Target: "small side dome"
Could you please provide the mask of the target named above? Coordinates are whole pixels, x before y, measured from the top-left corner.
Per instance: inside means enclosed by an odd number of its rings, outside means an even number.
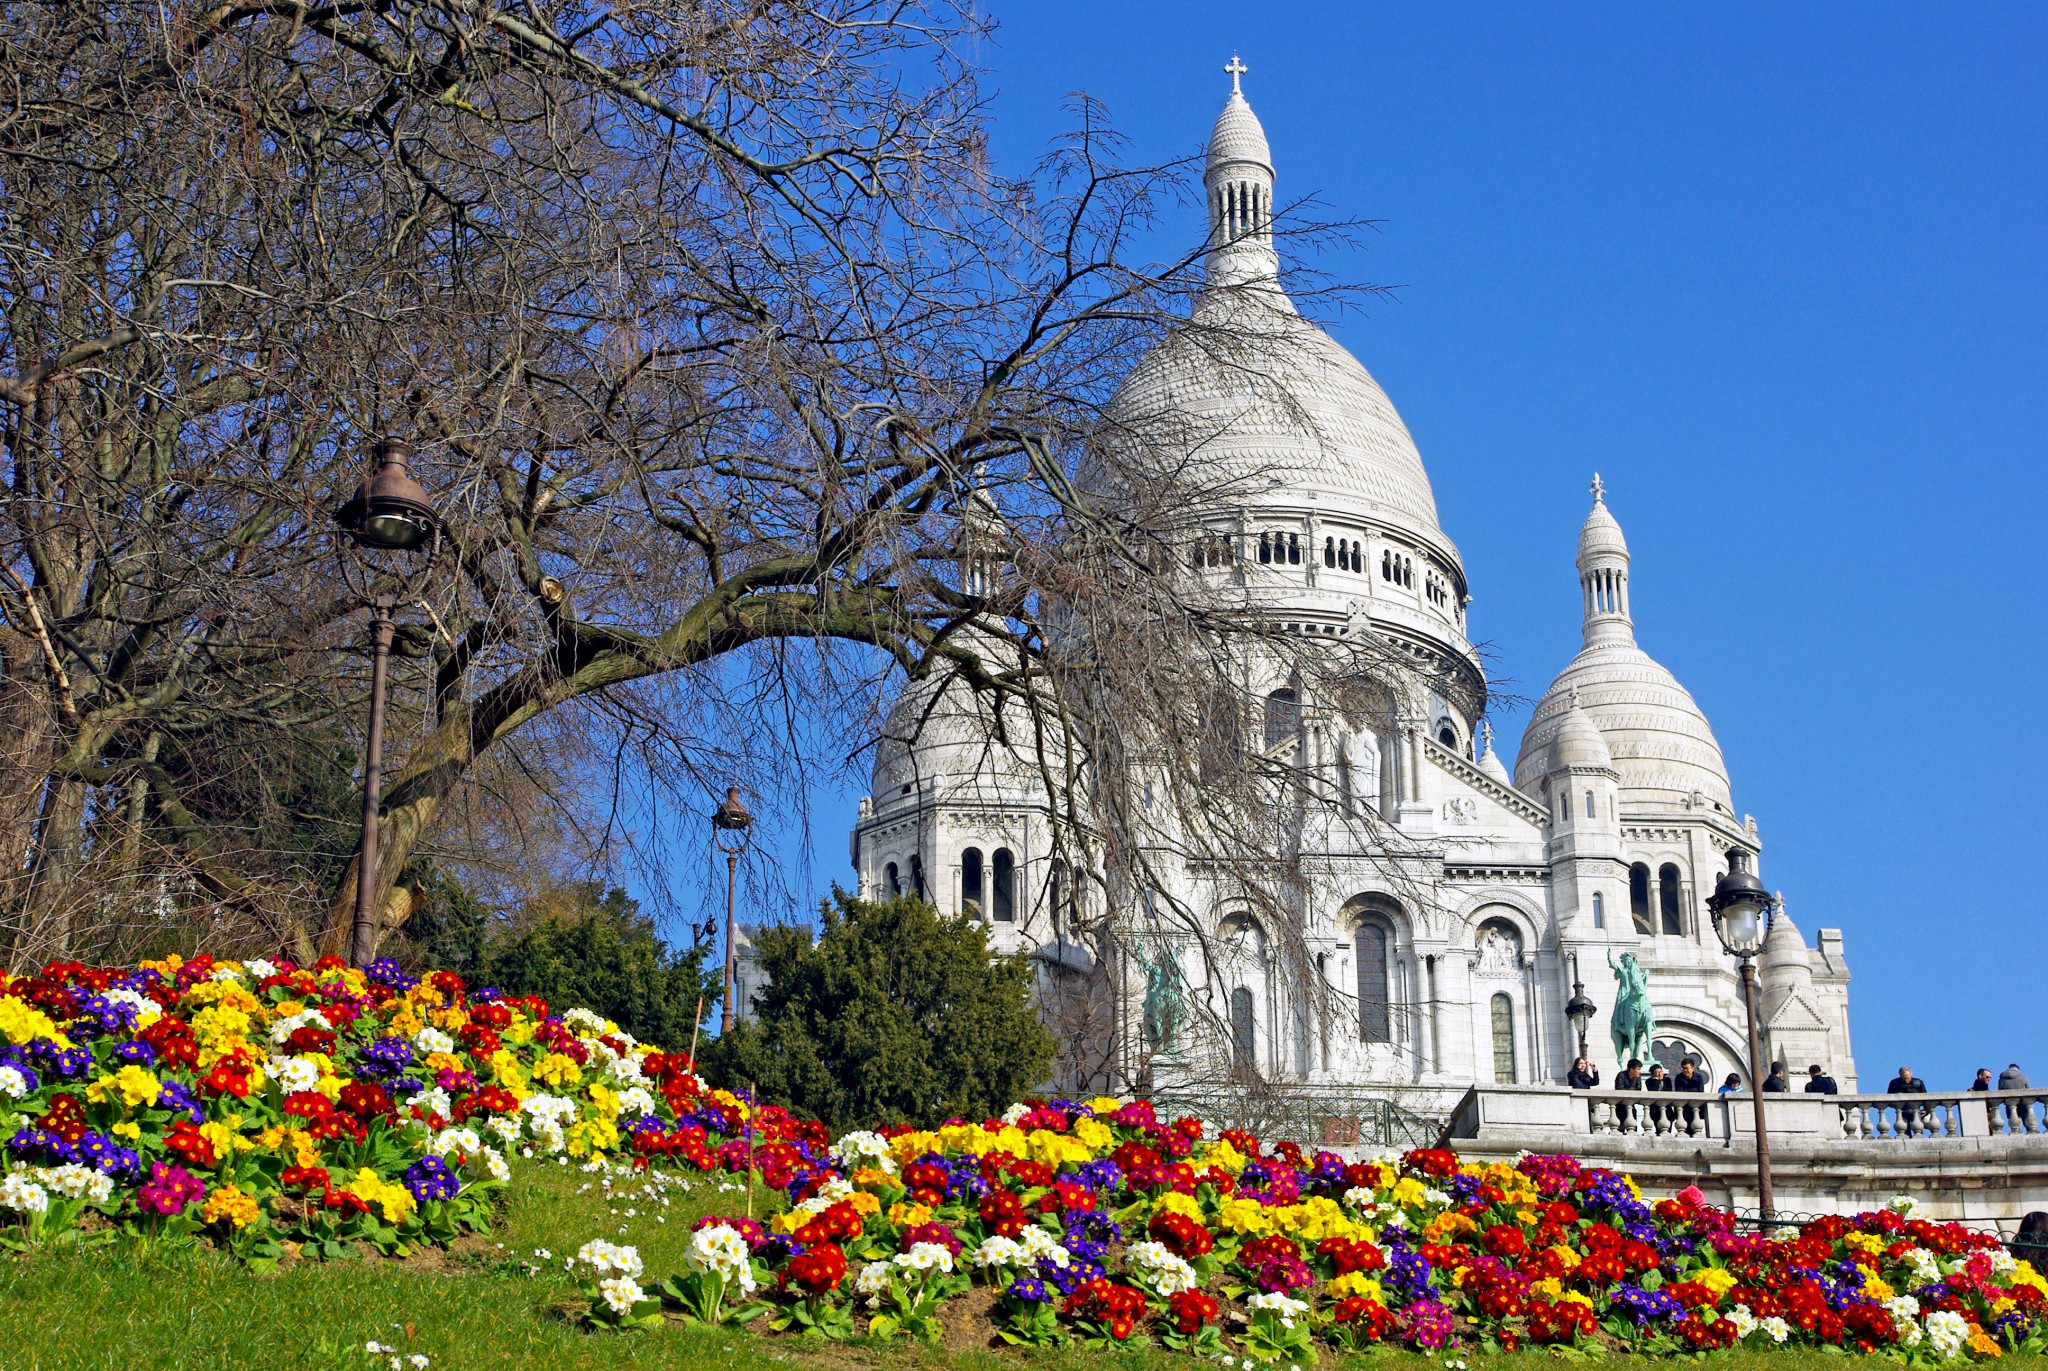
[[[1483,753],[1477,764],[1482,772],[1504,785],[1512,786],[1512,781],[1506,767],[1494,751],[1491,724],[1486,722],[1482,724],[1484,743]]]
[[[1612,755],[1599,729],[1581,707],[1574,694],[1569,700],[1562,719],[1552,742],[1550,771],[1572,768],[1614,769]]]
[[[1784,910],[1782,895],[1761,955],[1759,973],[1762,1007],[1767,1018],[1773,1016],[1795,992],[1812,989],[1814,981],[1811,959],[1802,935]]]

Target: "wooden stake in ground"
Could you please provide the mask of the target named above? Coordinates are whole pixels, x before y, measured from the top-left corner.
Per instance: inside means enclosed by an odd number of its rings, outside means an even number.
[[[701,994],[697,999],[689,1055],[690,1070],[696,1074],[695,1053],[701,1021],[703,997]]]

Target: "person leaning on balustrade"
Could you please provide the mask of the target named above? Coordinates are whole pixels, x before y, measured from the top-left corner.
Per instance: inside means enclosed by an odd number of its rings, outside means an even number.
[[[1587,1058],[1582,1056],[1576,1059],[1567,1076],[1567,1084],[1574,1089],[1594,1089],[1600,1085],[1600,1074],[1598,1068]]]

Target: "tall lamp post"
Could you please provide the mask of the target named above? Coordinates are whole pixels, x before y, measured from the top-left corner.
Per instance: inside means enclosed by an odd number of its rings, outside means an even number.
[[[728,893],[725,928],[724,989],[721,1017],[721,1034],[730,1033],[735,1022],[736,956],[735,890],[737,861],[747,845],[748,835],[753,819],[741,801],[739,788],[729,787],[725,800],[712,815],[718,849],[726,855],[728,867]]]
[[[360,482],[353,495],[334,515],[345,540],[341,564],[345,583],[370,612],[372,659],[371,697],[365,750],[364,803],[359,843],[356,902],[349,949],[351,964],[365,967],[374,955],[383,730],[388,660],[395,629],[394,613],[401,598],[431,570],[439,551],[442,524],[425,491],[407,471],[412,448],[402,440],[386,436],[373,449],[377,468]]]
[[[1574,979],[1572,995],[1565,1005],[1565,1014],[1576,1030],[1579,1058],[1588,1058],[1587,1032],[1590,1022],[1598,1013],[1597,1007],[1584,993],[1583,984],[1579,977],[1578,955],[1574,953],[1572,958]]]
[[[1717,936],[1727,952],[1739,960],[1749,1042],[1760,1214],[1766,1223],[1773,1218],[1774,1202],[1763,1092],[1763,1061],[1758,1024],[1754,959],[1761,952],[1776,902],[1753,873],[1747,870],[1745,855],[1739,850],[1729,852],[1730,870],[1718,879],[1714,893],[1707,901]]]

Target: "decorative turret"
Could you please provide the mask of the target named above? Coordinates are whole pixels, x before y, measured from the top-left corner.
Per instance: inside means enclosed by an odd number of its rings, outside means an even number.
[[[1504,785],[1513,785],[1507,769],[1494,751],[1492,729],[1490,721],[1482,721],[1483,752],[1478,762],[1479,768],[1486,774]]]
[[[1588,647],[1610,643],[1634,643],[1628,596],[1629,552],[1619,524],[1604,504],[1604,484],[1596,472],[1590,488],[1595,502],[1581,530],[1576,561],[1584,597],[1584,642]]]
[[[1204,175],[1209,223],[1207,270],[1211,285],[1231,286],[1278,280],[1278,258],[1272,235],[1272,195],[1275,177],[1269,146],[1261,124],[1242,94],[1240,79],[1248,69],[1235,55],[1224,69],[1232,78],[1233,90],[1211,132]]]

